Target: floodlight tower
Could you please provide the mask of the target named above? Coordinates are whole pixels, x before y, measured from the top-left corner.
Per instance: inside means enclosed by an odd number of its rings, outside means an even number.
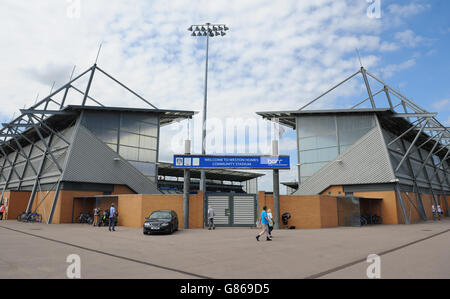
[[[207,104],[207,92],[208,70],[208,63],[209,41],[209,37],[214,37],[225,36],[229,28],[224,24],[215,24],[207,23],[203,25],[192,25],[187,29],[192,32],[191,36],[199,37],[204,36],[206,37],[206,56],[205,79],[204,95],[203,116],[202,141],[202,155],[206,154],[206,126]],[[206,193],[206,178],[205,171],[201,169],[201,175],[200,190]]]

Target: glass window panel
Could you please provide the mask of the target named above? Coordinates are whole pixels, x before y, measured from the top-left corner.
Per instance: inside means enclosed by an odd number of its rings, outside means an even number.
[[[119,126],[120,114],[116,112],[104,112],[100,113],[90,111],[92,112],[86,112],[83,122],[83,124],[91,130],[99,127],[113,129],[117,130]]]
[[[152,150],[143,149],[139,149],[139,161],[145,161],[152,162],[156,162],[156,151]]]
[[[90,129],[91,132],[102,141],[108,143],[116,143],[117,145],[118,136],[118,132],[117,130],[109,129],[101,127],[95,127]]]
[[[151,149],[156,150],[157,146],[157,139],[153,137],[149,137],[141,135],[140,137],[140,141],[139,146],[141,148]]]
[[[336,135],[334,133],[333,135],[323,136],[317,136],[305,138],[301,138],[299,142],[300,150],[309,150],[319,148],[332,147],[337,145]]]
[[[133,160],[137,161],[139,156],[138,152],[138,148],[135,148],[121,145],[119,151],[119,153],[124,159],[129,160]]]
[[[339,141],[341,145],[352,145],[368,132],[368,129],[360,129],[362,130],[347,131],[341,132],[339,136]]]
[[[144,122],[141,122],[140,125],[140,134],[143,135],[152,136],[157,137],[158,133],[158,129],[157,125]]]
[[[335,117],[334,115],[326,115],[324,116],[302,116],[297,118],[297,124],[298,136],[301,137],[319,136],[335,134],[336,130]]]
[[[308,151],[304,151],[300,152],[300,163],[304,163],[323,162],[327,162],[332,160],[337,157],[338,154],[337,147],[333,147],[331,148],[317,149]]]
[[[316,147],[316,137],[310,137],[306,138],[300,138],[299,141],[299,147],[301,151],[305,150],[309,150],[317,148]]]
[[[139,135],[123,131],[121,131],[120,136],[120,144],[123,145],[138,147],[139,147],[139,140],[140,136]]]
[[[375,125],[375,120],[373,115],[338,115],[337,118],[338,127],[338,131],[351,131],[361,129],[363,128],[368,129],[373,128]]]
[[[135,114],[129,113],[123,113],[122,115],[121,130],[122,130],[133,133],[139,134],[139,120],[136,116]]]
[[[337,143],[336,134],[332,134],[334,135],[321,136],[317,136],[316,139],[317,148],[322,148],[326,147],[337,146]]]
[[[156,174],[156,165],[152,163],[139,162],[131,161],[133,162],[129,162],[134,166],[141,172],[146,176],[155,176]]]
[[[337,118],[338,128],[338,132],[340,145],[351,145],[353,144],[368,132],[375,126],[375,119],[373,115],[338,115]]]

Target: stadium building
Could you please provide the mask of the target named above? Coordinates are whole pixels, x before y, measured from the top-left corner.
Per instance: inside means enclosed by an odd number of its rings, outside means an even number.
[[[9,209],[4,218],[13,219],[25,211],[39,213],[45,223],[66,223],[75,222],[80,211],[91,212],[77,205],[77,199],[84,198],[96,199],[91,201],[89,207],[95,203],[99,205],[99,198],[103,198],[103,206],[112,203],[105,198],[121,194],[136,194],[159,195],[182,192],[182,183],[178,179],[183,176],[182,171],[174,169],[167,163],[158,163],[160,136],[160,128],[180,120],[192,118],[194,111],[184,111],[159,109],[96,65],[84,72],[28,109],[22,109],[20,116],[8,123],[4,123],[0,133],[0,181],[1,199]],[[207,172],[207,189],[212,192],[227,192],[244,193],[251,190],[255,193],[259,174],[220,170]],[[94,85],[94,74],[110,80],[108,84],[116,84],[148,107],[139,108],[107,107],[90,94]],[[196,173],[192,172],[192,192],[196,192]],[[79,204],[86,207],[86,199]]]
[[[433,218],[432,205],[441,207],[448,214],[448,203],[450,196],[449,166],[450,162],[450,129],[441,124],[436,117],[438,113],[430,113],[361,67],[360,70],[298,110],[286,111],[258,112],[263,118],[278,122],[297,131],[298,182],[284,182],[294,196],[328,195],[337,197],[337,209],[340,222],[359,222],[359,216],[370,213],[381,217],[383,224],[410,223]],[[361,75],[369,97],[345,109],[307,110],[310,106],[357,75]],[[355,217],[344,217],[346,213]]]

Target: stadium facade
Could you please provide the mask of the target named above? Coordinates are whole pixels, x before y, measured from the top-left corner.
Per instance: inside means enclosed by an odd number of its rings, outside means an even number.
[[[449,165],[450,161],[450,129],[441,124],[436,117],[438,113],[430,113],[361,67],[360,70],[298,110],[286,111],[258,112],[263,118],[278,122],[296,130],[297,138],[298,182],[285,183],[298,189],[291,195],[327,195],[347,198],[356,197],[360,198],[381,199],[376,202],[380,207],[384,223],[410,223],[433,218],[430,208],[440,206],[447,212],[450,195]],[[367,98],[346,109],[307,110],[306,108],[358,75],[362,76],[368,94]],[[379,90],[373,91],[373,85],[378,85]]]

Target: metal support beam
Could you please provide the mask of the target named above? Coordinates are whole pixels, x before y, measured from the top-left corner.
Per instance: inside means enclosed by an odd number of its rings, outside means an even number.
[[[9,160],[8,156],[2,147],[0,145],[0,150],[10,166],[11,166],[11,171],[14,171],[18,177],[20,177],[15,168],[13,163]]]
[[[359,106],[371,98],[369,97],[366,98],[357,104],[351,107],[350,109],[354,109]],[[374,94],[372,95],[375,96],[383,92],[385,90],[383,89],[380,90]]]
[[[401,160],[399,164],[395,170],[395,172],[399,172],[398,171],[402,165],[405,160],[406,159],[413,148],[419,137],[422,133],[425,127],[428,122],[428,118],[424,123],[420,130],[416,136],[414,140],[411,144],[404,156]]]
[[[25,174],[28,167],[31,166],[36,176],[37,174],[38,176],[38,172],[30,162],[31,156],[32,153],[34,148],[34,144],[31,144],[29,153],[28,154],[26,161],[18,187],[18,190],[20,190],[23,183],[23,179],[25,178]]]
[[[302,110],[315,102],[319,99],[326,95],[327,94],[343,84],[351,79],[357,75],[362,71],[360,70],[358,70],[358,71],[343,81],[333,87],[318,97],[308,103],[299,109],[300,110]]]
[[[274,223],[274,229],[279,229],[280,227],[280,194],[279,187],[280,183],[279,174],[279,169],[274,169],[273,172],[273,199],[274,209],[273,213]],[[279,156],[278,140],[273,140],[272,143],[272,155],[274,156]]]
[[[420,216],[421,216],[422,220],[426,221],[427,219],[426,213],[423,204],[421,193],[417,183],[417,178],[415,174],[412,165],[411,160],[408,156],[407,161],[408,168],[413,179],[413,191],[416,190],[416,194],[419,207],[418,211]],[[403,139],[401,139],[401,145],[404,152],[406,152],[406,147],[405,143]]]
[[[47,143],[39,130],[35,124],[34,127],[34,128],[41,140],[46,148],[46,152],[50,155],[52,160],[57,167],[60,172],[62,172],[63,171],[57,160],[54,156],[53,153],[50,148],[51,141],[49,139],[49,141],[48,145]],[[54,135],[55,134],[50,134],[52,140]],[[30,119],[32,122],[31,118]]]
[[[29,201],[28,203],[26,212],[28,213],[31,211],[35,197],[37,190],[40,178],[41,172],[42,174],[43,166],[44,166],[47,154],[48,147],[47,146],[47,150],[43,152],[42,157],[42,158],[38,171],[38,175],[37,173],[36,177],[32,190]],[[51,144],[53,137],[53,135],[51,135],[49,139],[49,143]]]
[[[70,145],[70,142],[65,139],[65,137],[54,130],[44,122],[38,118],[33,115],[31,117],[35,118],[41,125],[47,129],[50,133],[55,135],[62,140],[68,145]],[[35,123],[31,120],[31,121],[33,124]]]
[[[430,159],[433,154],[433,153],[440,141],[440,138],[439,141],[435,143],[431,150],[424,161],[423,162],[419,170],[418,171],[417,175],[423,170],[424,170],[425,167],[429,159]],[[419,153],[420,155],[420,150]],[[442,139],[442,136],[441,137]],[[425,171],[426,173],[426,170]]]
[[[397,194],[397,198],[400,204],[400,205],[402,212],[405,223],[406,224],[410,224],[410,221],[406,212],[406,211],[403,199],[401,193],[399,185],[397,184],[395,188]]]
[[[14,168],[12,167],[8,175],[7,179],[3,188],[1,194],[0,202],[3,202],[3,199],[4,193],[6,190],[11,179]],[[18,152],[16,152],[14,157],[13,164],[15,165],[16,161],[17,163]]]
[[[418,153],[421,160],[424,161],[422,165],[417,174],[417,177],[423,169],[424,173],[424,175],[427,181],[432,194],[432,198],[435,204],[436,207],[437,205],[436,195],[431,181],[431,180],[425,167],[428,160],[431,155],[428,155],[426,159],[424,160],[421,152],[419,151]],[[429,153],[432,154],[432,151]]]
[[[376,107],[374,99],[370,86],[367,76],[366,71],[362,66],[361,69],[361,73],[363,77],[370,100],[372,107],[372,108],[376,108]]]
[[[60,178],[57,183],[57,184],[53,201],[50,212],[47,223],[49,224],[53,223],[52,222],[53,217],[57,202],[60,193],[61,187],[62,181],[61,183],[61,178]]]
[[[418,123],[411,127],[400,135],[391,141],[386,145],[389,146],[393,144],[415,128],[419,125],[423,123],[424,120],[420,120]]]
[[[122,83],[104,71],[97,66],[94,67],[111,79],[137,97],[155,109],[159,109],[158,108],[132,90]]]
[[[93,98],[92,97],[88,95],[87,98],[91,100],[99,105],[103,107],[106,107],[98,101]],[[83,95],[84,95],[86,94],[74,86],[71,86],[71,88],[72,88],[76,91]]]
[[[409,118],[413,117],[422,118],[431,118],[437,116],[437,113],[397,113],[391,116],[394,118]]]
[[[74,115],[77,113],[74,111],[70,111],[52,110],[42,110],[24,109],[20,109],[20,112],[25,115],[45,114],[60,115]]]
[[[85,106],[90,89],[93,79],[96,68],[96,67],[95,63],[93,67],[92,67],[90,76],[86,90],[84,94],[83,100],[82,102],[82,106]]]
[[[386,95],[386,97],[388,101],[390,109],[392,110],[394,109],[391,98],[389,92],[389,90],[385,84],[383,89]]]
[[[190,181],[190,170],[185,168],[184,173],[183,194],[183,228],[188,230],[189,226],[189,213]],[[185,140],[185,154],[190,154],[190,150],[191,146],[190,140]]]

